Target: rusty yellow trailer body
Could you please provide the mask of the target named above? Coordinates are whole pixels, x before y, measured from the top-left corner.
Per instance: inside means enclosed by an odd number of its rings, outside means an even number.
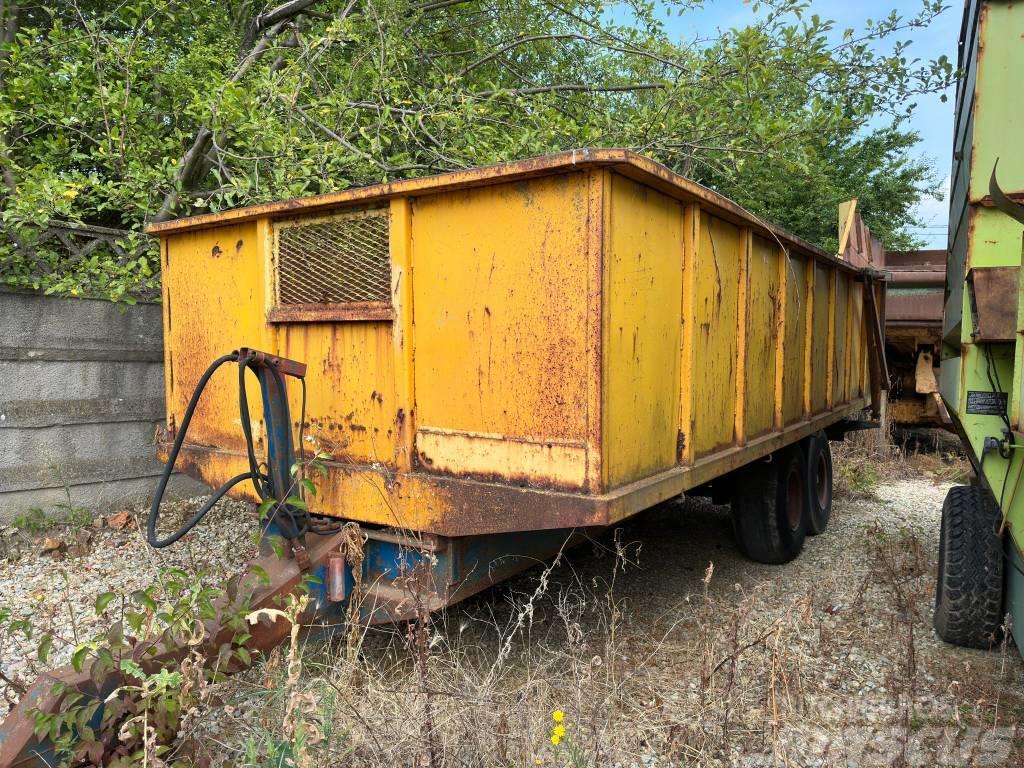
[[[196,383],[210,359],[244,345],[308,363],[306,450],[331,454],[311,511],[375,526],[451,536],[607,525],[713,479],[859,412],[870,403],[883,292],[877,273],[860,270],[762,221],[728,200],[628,150],[588,150],[183,219],[150,227],[161,238],[168,436],[173,436]],[[210,382],[185,442],[178,466],[212,485],[247,469],[234,378],[225,372]],[[259,451],[260,396],[252,381],[249,398]],[[291,412],[300,413],[299,390],[291,388]]]

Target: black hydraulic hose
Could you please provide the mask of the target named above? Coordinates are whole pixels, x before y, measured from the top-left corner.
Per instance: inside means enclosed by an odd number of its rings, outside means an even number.
[[[255,456],[251,423],[245,386],[245,373],[256,356],[252,353],[243,358],[236,351],[214,361],[200,378],[188,404],[157,488],[147,521],[147,542],[155,548],[162,548],[176,542],[193,528],[231,488],[247,479],[251,480],[259,497],[263,500],[288,496],[288,489],[275,489],[271,477],[261,471]],[[249,471],[235,476],[219,487],[194,515],[172,534],[162,539],[157,538],[156,529],[159,517],[159,508],[193,415],[202,393],[215,371],[226,362],[237,362],[239,367],[238,376],[240,419],[245,441]],[[313,528],[311,517],[307,511],[295,507],[281,500],[274,516],[284,538],[293,539],[302,536]],[[269,365],[270,372],[274,377],[279,391],[283,393],[285,389],[283,377],[275,365]],[[302,421],[305,421],[305,382],[303,378]],[[304,433],[300,426],[300,444]]]
[[[247,451],[247,456],[251,475],[258,494],[262,500],[272,495],[269,482],[259,470],[258,462],[255,457],[251,423],[245,385],[245,374],[254,355],[250,353],[246,359],[238,359],[239,368],[238,373],[239,401],[240,419]]]
[[[177,541],[197,524],[220,498],[233,486],[253,476],[251,472],[236,476],[220,487],[192,518],[168,537],[161,539],[157,538],[156,528],[160,512],[159,508],[188,429],[189,424],[204,389],[213,374],[222,364],[238,361],[238,353],[234,352],[219,358],[212,363],[199,380],[185,411],[173,445],[159,482],[147,520],[147,542],[155,548],[163,548]]]
[[[163,548],[176,542],[192,529],[232,487],[245,480],[251,479],[251,474],[247,472],[235,476],[218,488],[195,514],[182,526],[166,538],[157,540],[155,537],[159,502],[163,494],[163,487],[160,488],[149,517],[147,527],[147,539],[149,544],[155,548]]]

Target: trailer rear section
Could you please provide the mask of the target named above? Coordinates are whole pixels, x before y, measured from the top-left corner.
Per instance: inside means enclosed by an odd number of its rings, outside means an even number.
[[[887,282],[884,326],[885,338],[885,354],[890,376],[884,418],[886,426],[913,428],[924,427],[950,428],[951,421],[939,394],[938,377],[939,349],[941,344],[946,252],[934,250],[910,251],[887,251],[866,225],[860,215],[857,199],[839,205],[839,254],[842,259],[855,266],[884,270]]]
[[[886,353],[891,375],[889,396],[887,400],[887,420],[896,426],[909,427],[930,427],[950,429],[952,423],[939,394],[938,377],[942,330],[942,309],[944,296],[946,251],[936,250],[914,251],[886,251],[883,269],[888,273],[885,328]]]

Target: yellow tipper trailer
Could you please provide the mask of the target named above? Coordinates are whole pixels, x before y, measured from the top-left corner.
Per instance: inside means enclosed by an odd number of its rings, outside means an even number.
[[[258,475],[262,482],[238,482],[231,493],[251,500],[296,498],[283,469],[272,493],[274,468],[319,451],[327,470],[282,531],[304,558],[302,540],[339,519],[358,523],[368,548],[361,580],[386,604],[409,540],[436,553],[434,606],[451,602],[535,561],[510,557],[556,551],[571,531],[607,526],[685,491],[731,488],[739,546],[755,559],[778,563],[798,554],[805,533],[821,532],[831,503],[831,461],[826,436],[839,438],[885,383],[880,330],[885,288],[880,274],[854,268],[650,160],[622,149],[578,151],[177,220],[149,227],[161,239],[168,421],[160,452],[166,459],[208,362],[226,350],[241,349],[241,376],[249,363],[303,378],[303,386],[284,387],[281,374],[249,377],[242,419],[235,377],[212,376],[176,455],[178,467],[213,486]],[[265,470],[249,460],[243,422],[250,419],[255,455],[269,454]]]
[[[861,270],[763,222],[728,200],[630,151],[580,151],[155,224],[149,231],[161,238],[168,425],[157,450],[167,461],[146,525],[150,544],[166,547],[187,533],[225,492],[259,502],[262,551],[245,578],[229,583],[225,600],[244,614],[273,606],[301,583],[313,591],[309,611],[328,621],[418,619],[531,565],[588,534],[688,490],[731,502],[737,545],[761,562],[785,562],[800,553],[806,534],[824,531],[831,508],[832,467],[828,441],[866,424],[855,419],[887,383],[882,332],[883,284],[879,273]],[[56,760],[53,742],[37,734],[38,715],[66,710],[64,691],[106,698],[125,681],[119,670],[68,667],[40,677],[0,727],[0,765],[48,766]],[[175,465],[218,489],[179,529],[160,531],[160,499]],[[246,630],[247,655],[266,651],[291,635],[291,622],[268,613]],[[150,673],[177,664],[184,653],[172,645],[138,644],[132,658]],[[198,652],[219,664],[237,629],[209,620]]]

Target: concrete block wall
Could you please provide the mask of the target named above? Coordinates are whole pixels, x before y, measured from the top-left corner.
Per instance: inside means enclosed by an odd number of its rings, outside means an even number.
[[[162,314],[159,305],[147,304],[120,307],[101,300],[60,298],[0,288],[0,521],[6,521],[33,507],[48,509],[67,501],[68,492],[74,505],[104,511],[147,503],[162,467],[154,456],[154,430],[164,417],[162,354]],[[177,475],[170,489],[172,495],[203,493],[206,487]]]

